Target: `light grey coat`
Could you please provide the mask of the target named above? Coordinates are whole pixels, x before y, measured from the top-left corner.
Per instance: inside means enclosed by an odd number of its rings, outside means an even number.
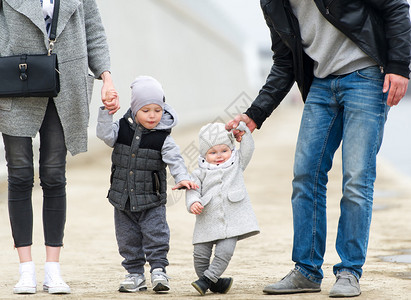
[[[197,201],[205,207],[200,215],[196,215],[196,221],[193,236],[193,244],[209,242],[227,238],[238,237],[239,240],[259,233],[259,227],[244,183],[243,172],[251,159],[254,148],[254,143],[250,132],[248,128],[245,126],[238,129],[247,131],[242,138],[240,149],[235,154],[234,158],[229,166],[213,168],[199,167],[192,174],[192,180],[199,185],[199,189],[186,190],[186,205],[189,212],[192,204]]]
[[[94,77],[99,78],[102,73],[110,69],[109,51],[104,30],[95,0],[63,0],[60,4],[60,9],[57,28],[57,39],[54,50],[57,55],[59,64],[61,89],[59,94],[54,100],[63,127],[67,149],[74,155],[87,150],[87,130],[89,118],[89,106],[93,85]],[[23,54],[42,54],[47,53],[48,41],[45,25],[39,0],[0,0],[0,56],[5,56]],[[14,136],[35,137],[41,126],[44,116],[48,100],[47,98],[1,98],[0,103],[0,132]],[[89,69],[93,72],[94,76],[88,74]]]

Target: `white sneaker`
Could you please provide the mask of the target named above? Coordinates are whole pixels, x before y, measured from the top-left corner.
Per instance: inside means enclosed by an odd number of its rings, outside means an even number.
[[[151,276],[151,281],[153,289],[156,292],[165,292],[170,290],[169,281],[168,282],[169,277],[163,270],[162,268],[157,268],[152,271]]]
[[[124,280],[120,283],[119,290],[121,292],[132,292],[143,291],[147,290],[146,282],[144,274],[127,274]]]
[[[65,283],[61,276],[60,271],[60,264],[57,262],[46,262],[45,265],[45,278],[43,284],[43,290],[51,294],[67,294],[71,293],[70,287]]]
[[[18,282],[14,287],[13,289],[13,293],[18,294],[32,294],[36,293],[36,288],[37,284],[36,283],[35,266],[32,260],[31,262],[20,263],[19,268],[20,278]]]

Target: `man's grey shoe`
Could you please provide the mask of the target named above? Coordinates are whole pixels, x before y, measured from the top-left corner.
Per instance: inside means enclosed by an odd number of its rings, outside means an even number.
[[[336,281],[330,292],[329,296],[332,297],[352,297],[359,296],[361,293],[359,282],[357,278],[351,273],[347,271],[341,271],[343,272],[338,272],[336,276]]]
[[[132,292],[143,291],[147,290],[146,282],[144,274],[128,274],[125,276],[125,280],[120,283],[119,290],[121,292]]]
[[[277,282],[269,285],[264,288],[262,292],[269,294],[288,294],[298,293],[321,292],[321,285],[312,281],[308,279],[300,273],[297,269],[294,269],[288,273],[284,278]]]

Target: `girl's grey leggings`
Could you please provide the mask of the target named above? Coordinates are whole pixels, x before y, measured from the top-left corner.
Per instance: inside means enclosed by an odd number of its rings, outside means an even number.
[[[204,243],[194,244],[194,251],[193,255],[194,259],[194,266],[196,273],[199,278],[204,275],[212,281],[216,283],[226,269],[230,261],[235,249],[237,241],[237,237],[232,237],[234,238],[225,239]],[[210,265],[210,260],[214,243],[215,245],[215,249],[214,258]]]

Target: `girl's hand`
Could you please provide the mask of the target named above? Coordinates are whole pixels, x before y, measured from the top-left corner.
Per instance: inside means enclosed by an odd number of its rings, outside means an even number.
[[[179,189],[196,189],[200,187],[195,183],[195,182],[187,180],[182,180],[173,187],[172,190]]]
[[[191,213],[198,215],[201,214],[204,207],[202,206],[200,202],[195,202],[191,205],[190,209]]]

